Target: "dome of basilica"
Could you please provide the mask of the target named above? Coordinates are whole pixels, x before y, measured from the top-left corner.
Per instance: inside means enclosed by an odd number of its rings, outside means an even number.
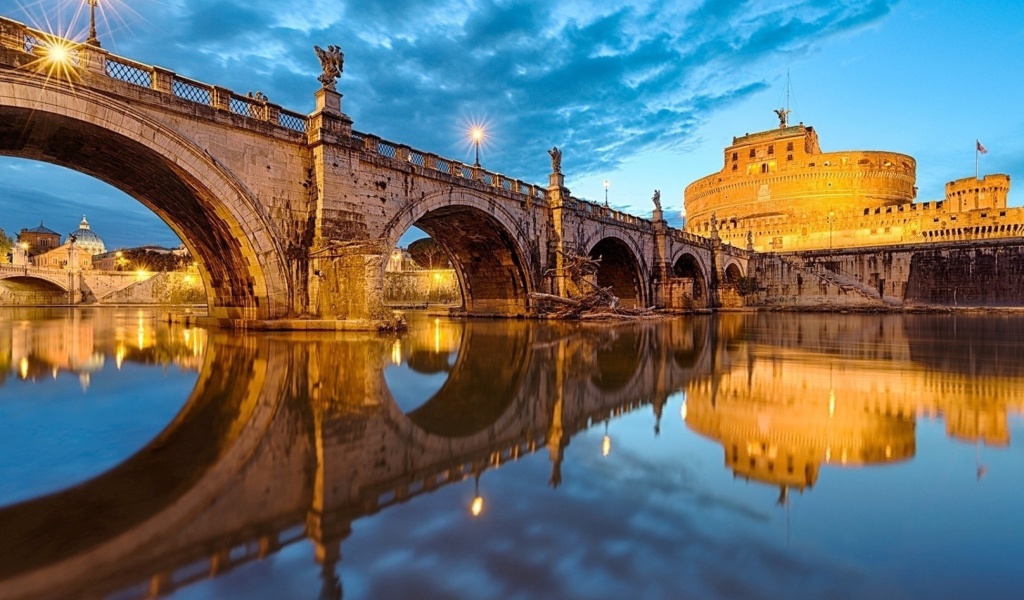
[[[68,240],[74,237],[76,245],[86,250],[93,256],[107,252],[103,241],[96,233],[92,231],[84,215],[80,224],[80,228],[68,235]]]

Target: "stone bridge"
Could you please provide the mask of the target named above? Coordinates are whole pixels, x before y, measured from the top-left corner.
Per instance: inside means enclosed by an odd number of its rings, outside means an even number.
[[[668,227],[658,208],[650,221],[572,197],[556,160],[546,186],[536,185],[353,130],[332,80],[315,93],[316,109],[310,116],[288,111],[257,94],[255,98],[110,54],[98,46],[72,43],[0,17],[0,154],[49,162],[96,177],[129,194],[166,221],[197,259],[207,291],[210,317],[225,325],[254,327],[269,321],[365,320],[379,314],[383,274],[389,251],[414,224],[432,236],[451,256],[463,291],[465,313],[478,315],[531,316],[538,310],[531,292],[566,295],[562,258],[582,254],[603,259],[595,282],[612,289],[625,306],[716,306],[718,284],[728,268],[743,277],[751,253]]]
[[[716,367],[722,332],[709,317],[618,327],[530,326],[522,321],[446,323],[396,339],[353,333],[343,339],[297,340],[293,334],[234,335],[224,331],[211,333],[199,381],[181,412],[153,441],[110,471],[68,489],[0,509],[0,599],[79,596],[147,597],[164,594],[270,554],[287,545],[309,537],[326,572],[332,574],[353,521],[447,485],[483,478],[482,493],[486,497],[486,471],[541,451],[551,460],[550,485],[559,485],[564,452],[574,434],[631,410],[650,410],[653,436],[669,397]],[[423,403],[404,412],[397,405],[385,379],[385,369],[399,354],[407,364],[427,373],[431,365],[446,364],[450,349],[458,353],[443,386]],[[450,338],[458,344],[439,348],[438,340]]]

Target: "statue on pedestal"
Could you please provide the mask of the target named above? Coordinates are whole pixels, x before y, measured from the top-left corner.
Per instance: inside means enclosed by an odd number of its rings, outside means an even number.
[[[344,55],[341,51],[339,46],[333,45],[329,45],[327,51],[318,46],[314,46],[324,72],[317,78],[324,88],[329,90],[336,91],[336,87],[335,83],[343,71]]]

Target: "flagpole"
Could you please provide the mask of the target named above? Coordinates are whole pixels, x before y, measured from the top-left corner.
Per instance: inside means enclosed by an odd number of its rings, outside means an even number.
[[[976,141],[976,180],[979,179],[979,158],[980,152],[978,147],[980,143],[977,139]]]

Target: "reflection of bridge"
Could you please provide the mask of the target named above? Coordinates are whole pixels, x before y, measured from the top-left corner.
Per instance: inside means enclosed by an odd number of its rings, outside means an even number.
[[[424,335],[395,340],[371,336],[321,340],[288,336],[211,336],[205,367],[185,408],[155,440],[113,470],[69,490],[0,509],[0,598],[61,597],[71,593],[101,596],[131,588],[139,596],[166,593],[278,551],[282,546],[308,538],[314,543],[327,590],[334,588],[340,547],[355,520],[541,450],[551,459],[551,484],[559,484],[564,451],[574,433],[626,411],[650,406],[659,420],[669,394],[686,390],[686,425],[723,445],[727,467],[744,477],[798,490],[815,484],[820,464],[871,465],[906,459],[914,454],[916,415],[977,413],[981,422],[1000,421],[995,415],[1024,410],[1019,394],[991,400],[978,396],[998,387],[1021,387],[1020,333],[1003,321],[961,319],[959,332],[942,331],[944,321],[930,317],[731,315],[611,328],[528,325],[518,321],[442,323]],[[458,354],[444,386],[422,406],[404,415],[393,402],[382,372],[397,354],[418,355],[426,369],[441,363],[428,354],[448,355],[458,339]],[[961,359],[959,368],[935,373],[963,347],[999,348],[1002,358],[986,356],[984,368]],[[884,355],[895,357],[873,396],[862,392]],[[979,379],[965,375],[984,370]]]
[[[73,72],[73,83],[48,75],[55,71],[53,46],[66,43],[10,20],[0,18],[0,154],[51,162],[94,176],[133,196],[167,222],[196,256],[209,297],[209,314],[216,319],[279,320],[297,317],[360,319],[369,317],[380,300],[383,272],[390,249],[413,224],[432,235],[452,256],[469,313],[511,315],[533,313],[532,292],[567,293],[558,270],[564,255],[584,254],[603,258],[596,283],[610,287],[626,306],[683,303],[682,289],[699,307],[716,303],[716,281],[726,272],[745,274],[748,253],[667,227],[659,207],[652,222],[571,197],[557,164],[545,188],[353,131],[333,84],[316,92],[316,111],[308,116],[290,112],[261,98],[252,98],[119,57],[91,45],[73,46],[63,67]]]
[[[372,336],[331,342],[297,342],[292,338],[211,336],[206,365],[185,408],[160,436],[115,469],[64,492],[0,509],[0,598],[51,597],[90,590],[101,596],[144,581],[142,589],[161,594],[263,556],[304,537],[312,538],[329,580],[351,521],[536,451],[546,451],[552,462],[551,484],[558,485],[564,452],[572,435],[592,424],[650,403],[658,417],[669,395],[683,387],[695,368],[704,368],[710,322],[704,321],[598,329],[530,326],[521,322],[448,324],[462,340],[457,360],[444,387],[422,407],[407,415],[397,409],[384,381],[383,368],[392,358],[393,341]],[[413,351],[432,352],[432,340],[427,339]]]

